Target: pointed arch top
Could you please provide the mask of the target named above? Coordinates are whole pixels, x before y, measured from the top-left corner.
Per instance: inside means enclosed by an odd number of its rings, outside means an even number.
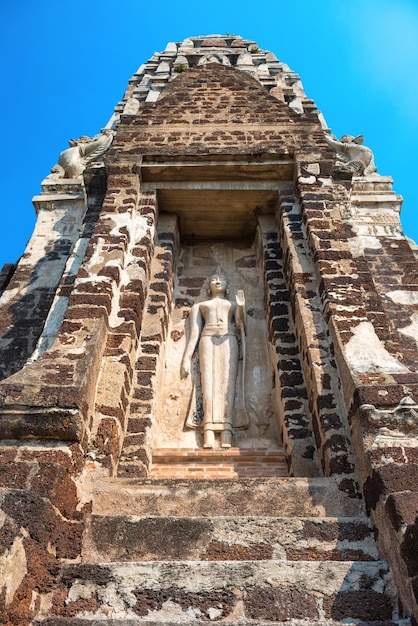
[[[302,114],[312,109],[312,101],[307,99],[299,76],[284,63],[278,60],[274,53],[261,49],[255,41],[245,39],[236,35],[210,35],[186,38],[183,42],[169,42],[163,52],[154,54],[146,63],[142,64],[131,78],[123,99],[116,107],[114,120],[124,113],[129,114],[136,113],[143,104],[156,102],[172,82],[182,74],[195,67],[215,63],[236,69],[252,77],[273,97],[284,103],[297,114]]]

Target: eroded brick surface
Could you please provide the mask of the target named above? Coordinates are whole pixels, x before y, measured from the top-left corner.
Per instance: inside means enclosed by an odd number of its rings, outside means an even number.
[[[195,616],[205,620],[217,620],[228,617],[232,612],[234,605],[234,594],[230,591],[216,591],[195,593],[187,592],[182,592],[176,589],[165,589],[164,591],[142,590],[137,590],[133,592],[137,600],[132,610],[141,617],[145,617],[161,609],[166,602],[170,602],[179,607],[183,613],[187,613],[191,608]]]
[[[286,621],[292,619],[313,619],[317,618],[317,607],[314,596],[302,590],[296,588],[283,590],[277,589],[265,589],[249,588],[246,593],[245,604],[245,611],[249,618],[254,619],[262,619],[274,621]]]

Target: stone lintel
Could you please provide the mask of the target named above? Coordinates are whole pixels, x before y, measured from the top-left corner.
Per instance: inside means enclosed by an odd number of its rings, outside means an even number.
[[[207,181],[203,182],[187,181],[176,182],[172,181],[154,182],[144,182],[141,186],[141,191],[168,190],[174,189],[181,190],[199,190],[240,191],[251,190],[256,191],[283,190],[289,188],[289,181],[272,181],[266,182],[251,181],[245,182],[229,182]]]
[[[167,181],[196,180],[202,181],[239,180],[292,180],[294,173],[294,164],[292,159],[274,159],[268,157],[255,161],[249,158],[238,160],[234,159],[222,160],[209,159],[188,161],[184,160],[176,162],[166,161],[162,162],[154,161],[144,161],[142,167],[142,178],[144,182]]]

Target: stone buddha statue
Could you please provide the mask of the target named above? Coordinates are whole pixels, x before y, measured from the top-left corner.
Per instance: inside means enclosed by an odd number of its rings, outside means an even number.
[[[231,448],[232,439],[239,354],[237,331],[241,334],[241,339],[245,344],[245,302],[243,290],[238,291],[234,302],[228,299],[228,282],[223,274],[217,273],[210,278],[208,291],[210,299],[194,304],[190,313],[190,336],[187,343],[181,366],[181,375],[183,379],[190,374],[192,356],[199,341],[199,361],[203,407],[203,448],[215,448],[215,433],[220,433],[221,448]]]

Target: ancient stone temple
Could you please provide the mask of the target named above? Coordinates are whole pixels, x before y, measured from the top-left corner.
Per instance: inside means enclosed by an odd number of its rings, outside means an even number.
[[[80,626],[225,622],[234,625],[283,623],[323,624],[361,622],[378,626],[418,620],[418,352],[418,279],[414,245],[404,237],[399,219],[401,198],[393,192],[391,177],[380,175],[361,136],[334,137],[294,71],[251,40],[215,35],[171,43],[138,69],[105,129],[92,138],[82,136],[63,150],[34,203],[38,218],[35,231],[20,262],[3,269],[0,332],[1,624],[8,625]]]

